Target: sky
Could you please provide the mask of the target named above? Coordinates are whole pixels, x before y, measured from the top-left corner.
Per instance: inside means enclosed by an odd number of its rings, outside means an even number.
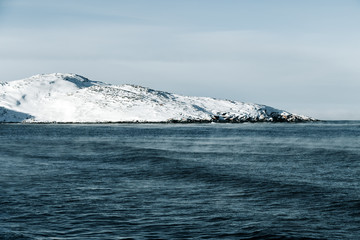
[[[42,73],[76,73],[93,80],[116,84],[134,84],[184,95],[213,97],[268,105],[277,108],[326,120],[360,120],[360,0],[303,0],[299,1],[277,0],[112,0],[0,0],[0,81],[18,80]]]

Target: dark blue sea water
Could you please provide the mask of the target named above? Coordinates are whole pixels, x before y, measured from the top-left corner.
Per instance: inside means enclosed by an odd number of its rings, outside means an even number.
[[[297,124],[172,124],[56,125],[30,125],[0,124],[0,239],[360,239],[360,122],[348,122],[328,122]]]

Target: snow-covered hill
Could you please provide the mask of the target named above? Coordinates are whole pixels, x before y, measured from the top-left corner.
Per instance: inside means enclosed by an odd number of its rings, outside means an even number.
[[[258,121],[286,121],[290,122],[305,121],[312,121],[316,119],[294,114],[263,105],[253,104],[203,97],[192,97],[184,96],[133,85],[111,85],[100,82],[96,82],[75,74],[67,74],[56,73],[50,74],[36,75],[26,79],[4,83],[0,83],[0,122],[131,122],[235,122]]]

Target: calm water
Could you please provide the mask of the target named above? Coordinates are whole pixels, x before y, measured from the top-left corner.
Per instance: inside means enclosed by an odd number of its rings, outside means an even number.
[[[302,124],[258,124],[120,125],[0,125],[0,239],[252,239],[360,239],[360,122],[327,122]]]

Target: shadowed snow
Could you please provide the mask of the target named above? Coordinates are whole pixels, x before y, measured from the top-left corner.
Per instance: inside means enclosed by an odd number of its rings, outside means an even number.
[[[22,122],[31,119],[32,117],[31,115],[24,113],[11,110],[8,109],[3,107],[0,107],[0,122],[6,122],[10,123],[15,122]]]

